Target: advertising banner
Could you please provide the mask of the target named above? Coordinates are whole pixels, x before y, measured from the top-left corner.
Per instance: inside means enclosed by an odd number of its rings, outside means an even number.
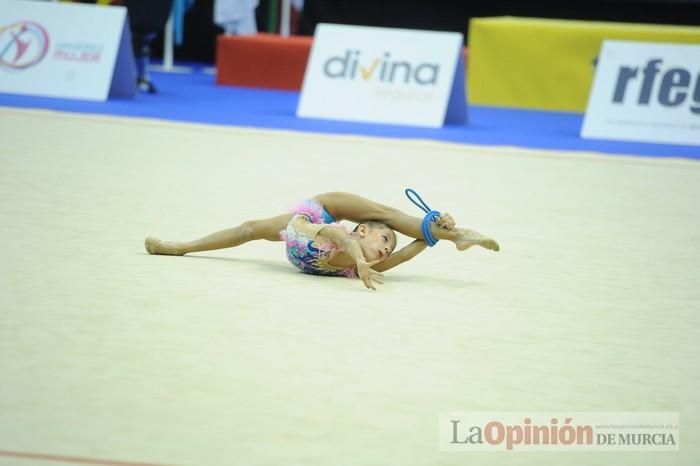
[[[463,36],[457,33],[321,24],[317,27],[296,114],[300,117],[433,127],[439,127],[446,123],[464,123],[466,119],[463,50]]]
[[[136,94],[135,67],[125,7],[102,6],[53,2],[0,0],[0,92],[41,96],[103,101],[110,96],[132,97]]]
[[[605,41],[602,47],[590,96],[582,127],[581,136],[587,138],[693,145],[700,145],[700,45],[666,44],[623,41]]]

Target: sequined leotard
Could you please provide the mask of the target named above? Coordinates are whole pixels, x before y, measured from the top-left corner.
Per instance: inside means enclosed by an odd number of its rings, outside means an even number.
[[[346,268],[330,265],[329,261],[338,253],[343,251],[332,242],[317,236],[320,231],[327,225],[338,225],[333,217],[317,202],[309,199],[293,209],[294,215],[284,230],[279,233],[286,244],[286,253],[289,261],[302,272],[315,275],[357,277],[355,266]]]

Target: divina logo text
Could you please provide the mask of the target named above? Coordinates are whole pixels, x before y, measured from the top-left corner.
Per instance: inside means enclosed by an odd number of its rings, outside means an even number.
[[[432,86],[437,84],[440,68],[437,63],[414,63],[394,58],[388,51],[379,56],[365,58],[361,51],[348,49],[343,55],[332,56],[325,61],[323,68],[324,74],[331,79],[342,79],[370,81],[390,83],[416,84],[422,86]]]

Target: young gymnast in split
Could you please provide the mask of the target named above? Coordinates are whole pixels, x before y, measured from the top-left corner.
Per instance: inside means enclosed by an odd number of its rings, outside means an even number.
[[[145,248],[149,254],[177,255],[238,246],[252,240],[285,241],[287,257],[294,266],[303,272],[317,275],[359,277],[367,288],[376,290],[375,283],[383,283],[383,272],[411,259],[427,247],[422,229],[422,219],[408,215],[397,209],[383,205],[353,194],[338,192],[332,192],[315,196],[296,207],[292,212],[265,219],[247,221],[236,227],[220,231],[190,242],[163,241],[152,237],[145,238]],[[500,248],[496,241],[475,231],[456,227],[453,218],[448,214],[440,214],[429,226],[433,239],[451,240],[461,252],[475,245],[496,251]],[[396,236],[393,229],[416,240],[395,252]],[[343,220],[359,223],[352,232],[336,222]]]

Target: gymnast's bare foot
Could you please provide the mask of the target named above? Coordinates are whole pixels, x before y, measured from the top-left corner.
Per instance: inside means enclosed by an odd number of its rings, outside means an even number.
[[[473,246],[477,245],[490,250],[497,251],[501,250],[499,244],[493,239],[485,236],[473,230],[461,229],[457,229],[458,235],[457,239],[454,241],[458,250],[463,251]]]
[[[178,243],[165,241],[152,237],[148,237],[145,241],[145,248],[149,254],[162,255],[172,255],[181,256],[185,254],[182,250]]]

